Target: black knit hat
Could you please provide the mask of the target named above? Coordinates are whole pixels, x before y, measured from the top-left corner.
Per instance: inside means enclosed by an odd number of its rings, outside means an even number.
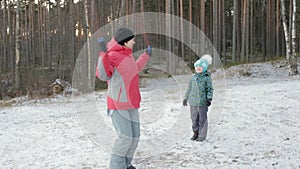
[[[119,28],[116,32],[114,36],[115,39],[118,43],[119,44],[123,46],[124,44],[125,43],[129,41],[134,38],[134,36],[133,32],[129,29],[125,27],[120,27],[122,28]]]

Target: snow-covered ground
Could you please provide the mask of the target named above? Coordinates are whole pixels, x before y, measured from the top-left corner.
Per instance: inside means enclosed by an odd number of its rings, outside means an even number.
[[[140,169],[147,169],[166,168],[171,169],[232,168],[282,168],[293,169],[300,168],[300,76],[287,76],[287,70],[283,62],[261,64],[251,64],[232,67],[226,70],[226,86],[223,80],[218,79],[218,75],[214,75],[215,95],[209,114],[209,133],[208,138],[204,143],[190,141],[191,131],[191,124],[189,116],[189,107],[182,107],[182,95],[186,87],[178,85],[180,80],[190,77],[157,78],[145,80],[145,87],[141,88],[143,100],[140,111],[142,136],[133,164]],[[100,91],[89,95],[79,96],[70,98],[60,97],[49,99],[22,102],[12,106],[1,107],[0,114],[0,169],[6,169],[38,169],[42,168],[85,169],[107,169],[109,164],[111,144],[115,137],[110,120],[105,111],[105,91]]]

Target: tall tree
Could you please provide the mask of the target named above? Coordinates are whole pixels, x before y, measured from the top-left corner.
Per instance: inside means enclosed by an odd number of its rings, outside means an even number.
[[[89,15],[88,10],[88,0],[84,0],[84,6],[85,16],[86,32],[86,42],[87,48],[86,46],[87,50],[87,72],[88,82],[92,81],[90,80],[92,79],[91,74],[91,63],[90,65],[91,61],[90,48],[89,33],[90,34],[89,16],[88,18]],[[92,83],[88,83],[90,84]]]
[[[119,14],[118,16],[121,17],[121,16],[125,16],[125,12],[126,12],[125,10],[125,6],[126,0],[121,0],[121,5],[119,9],[120,9]]]
[[[16,17],[15,35],[15,87],[16,89],[20,89],[21,87],[20,70],[20,62],[21,58],[20,51],[20,33],[20,2],[21,1],[17,0]]]
[[[246,39],[247,23],[247,0],[243,0],[242,5],[243,8],[242,13],[242,32],[241,30],[242,35],[241,50],[241,60],[242,62],[246,61]]]
[[[277,2],[276,7],[276,15],[277,13],[276,18],[276,56],[280,56],[281,54],[281,46],[280,44],[281,40],[280,42],[281,36],[281,27],[280,12],[281,14],[280,9],[280,0],[275,0],[277,1],[276,4]]]
[[[205,14],[206,13],[205,6],[205,0],[201,0],[200,3],[200,22],[199,24],[200,28],[199,26],[200,30],[204,33],[202,34],[204,35],[206,32],[205,25],[206,27],[205,21],[206,23],[205,17],[206,19]],[[205,48],[205,37],[203,36],[200,36],[200,53],[204,53],[205,51],[204,52]]]
[[[246,17],[245,24],[246,27],[245,32],[245,53],[246,61],[249,62],[249,40],[250,38],[249,31],[250,33],[249,28],[249,24],[250,20],[249,17],[250,19],[249,14],[250,14],[249,12],[250,10],[249,5],[250,7],[249,2],[251,0],[246,0],[244,5],[246,5],[246,15],[245,19]]]
[[[30,0],[29,3],[29,36],[28,49],[29,54],[27,59],[30,64],[31,65],[35,65],[34,61],[33,57],[34,58],[36,52],[35,49],[35,21],[36,23],[35,14],[35,7],[34,0]]]
[[[46,25],[47,34],[46,38],[47,46],[47,63],[49,70],[52,70],[52,59],[51,42],[51,15],[50,11],[48,11],[46,17],[46,22],[45,20],[47,27]],[[52,5],[51,4],[51,0],[47,0],[47,8],[50,9]],[[72,12],[71,15],[73,18]]]
[[[299,74],[298,73],[297,66],[298,66],[297,62],[296,45],[296,22],[295,24],[296,20],[296,0],[290,0],[290,4],[291,2],[293,5],[292,10],[290,11],[292,14],[292,20],[291,24],[292,22],[291,28],[292,26],[291,38],[292,36],[292,46],[291,44],[292,49],[292,53],[289,61],[290,65],[290,74],[293,75]]]
[[[267,44],[266,42],[267,48],[267,56],[270,58],[275,56],[275,48],[276,46],[275,41],[275,37],[274,35],[275,31],[274,12],[274,0],[268,0],[267,3],[268,3],[267,8],[268,8],[267,19]]]
[[[17,46],[13,45],[14,41],[15,32],[14,19],[15,16],[14,16],[12,11],[15,10],[13,3],[14,2],[9,1],[8,6],[8,11],[7,9],[8,15],[7,13],[8,22],[8,26],[7,30],[9,35],[7,40],[8,46],[7,44],[8,52],[7,50],[8,63],[10,70],[8,71],[12,72],[11,74],[12,78],[11,78],[12,80],[15,75],[15,61],[16,57],[14,58],[8,56],[16,56],[15,53],[16,49],[14,48]]]
[[[183,12],[183,7],[184,9],[183,4],[183,0],[180,0],[180,6],[179,4],[180,8],[180,15],[181,19],[180,26],[181,39],[183,40],[184,39],[184,35],[183,31],[184,33],[183,22],[184,15]],[[185,60],[185,56],[184,43],[181,43],[181,54],[182,60]]]
[[[236,54],[237,44],[236,46],[237,40],[237,31],[238,23],[237,25],[238,21],[238,5],[237,7],[238,3],[238,0],[234,0],[233,13],[233,22],[232,37],[232,61],[235,62],[236,62]]]
[[[193,1],[191,0],[189,0],[189,22],[192,23],[193,16],[192,13],[193,13],[192,6]],[[192,24],[189,24],[189,41],[190,39],[189,43],[192,44]],[[189,65],[192,65],[192,50],[190,50]]]
[[[226,51],[227,53],[226,48],[226,32],[225,17],[225,5],[224,1],[226,0],[220,0],[220,6],[222,7],[220,7],[222,19],[221,23],[222,37],[222,51],[223,59],[223,63],[224,65],[228,64],[226,62]]]
[[[70,42],[68,47],[70,59],[71,61],[71,71],[72,73],[76,62],[75,43],[76,36],[75,35],[75,21],[74,16],[75,14],[73,0],[69,0],[69,10],[70,15],[68,15],[68,19],[70,23],[68,24],[70,25],[68,31],[69,42]]]
[[[167,34],[171,34],[171,30],[172,31],[170,28],[172,27],[172,21],[171,21],[169,16],[171,13],[171,9],[172,9],[171,5],[172,1],[170,0],[166,0],[165,11],[166,9],[166,27],[165,29]],[[166,58],[167,66],[167,71],[170,72],[172,71],[171,62],[172,61],[171,57],[172,57],[170,53],[169,53]],[[169,39],[167,36],[168,40],[165,42],[167,43],[166,46],[167,51],[171,51],[171,47],[172,43],[169,36]]]
[[[250,17],[249,21],[250,19],[249,27],[250,31],[249,38],[250,43],[249,46],[249,56],[250,58],[248,59],[252,61],[254,58],[253,54],[253,50],[254,38],[255,40],[254,35],[254,23],[255,25],[254,21],[255,23],[254,14],[254,6],[253,2],[254,4],[253,0],[250,0]]]
[[[298,74],[297,66],[296,49],[295,51],[296,43],[296,37],[295,32],[296,34],[295,24],[296,6],[296,0],[290,0],[290,3],[293,3],[293,8],[291,12],[292,12],[292,15],[289,15],[292,17],[291,22],[292,20],[291,27],[292,27],[291,30],[292,36],[291,34],[292,39],[291,39],[290,38],[289,29],[287,25],[286,15],[285,0],[281,0],[281,6],[282,20],[285,34],[286,52],[286,58],[290,66],[290,72],[289,70],[290,75],[294,75]],[[291,43],[290,44],[290,40],[293,42]]]
[[[262,39],[261,41],[262,43],[262,53],[263,61],[265,61],[267,53],[266,48],[267,45],[266,44],[267,39],[266,36],[267,38],[266,33],[266,24],[267,26],[266,21],[266,0],[262,0],[261,4],[262,3],[261,7],[262,9],[261,25],[261,33],[262,37],[261,35]]]
[[[3,58],[3,61],[0,66],[1,67],[0,70],[0,74],[3,71],[7,71],[7,65],[10,65],[8,64],[7,53],[7,26],[8,28],[7,21],[7,5],[6,0],[4,0],[3,5],[3,9],[2,7],[3,12],[1,13],[3,13],[2,18],[2,24],[3,28],[1,32],[2,32],[2,38],[3,36],[2,40],[1,38],[3,46],[1,47],[3,47],[2,54],[1,54]]]
[[[218,0],[213,0],[213,18],[212,16],[213,24],[213,44],[216,49],[216,50],[220,55],[220,47],[219,43],[220,39],[219,37],[220,33],[220,29],[218,25],[219,25],[219,14],[218,10],[219,6]],[[217,55],[214,55],[214,59],[216,58],[215,56]],[[215,63],[214,61],[213,63]]]

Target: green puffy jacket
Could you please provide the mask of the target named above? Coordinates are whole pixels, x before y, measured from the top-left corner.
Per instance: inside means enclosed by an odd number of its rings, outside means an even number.
[[[212,84],[211,75],[209,72],[206,72],[202,73],[195,73],[191,78],[188,85],[184,99],[188,100],[190,106],[206,106],[206,101],[208,100],[212,100],[213,96],[213,88]]]

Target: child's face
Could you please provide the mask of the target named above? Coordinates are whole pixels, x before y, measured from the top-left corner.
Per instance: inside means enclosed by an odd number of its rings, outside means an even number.
[[[198,73],[202,73],[203,72],[203,68],[199,66],[197,66],[196,68],[195,66],[195,71]]]

